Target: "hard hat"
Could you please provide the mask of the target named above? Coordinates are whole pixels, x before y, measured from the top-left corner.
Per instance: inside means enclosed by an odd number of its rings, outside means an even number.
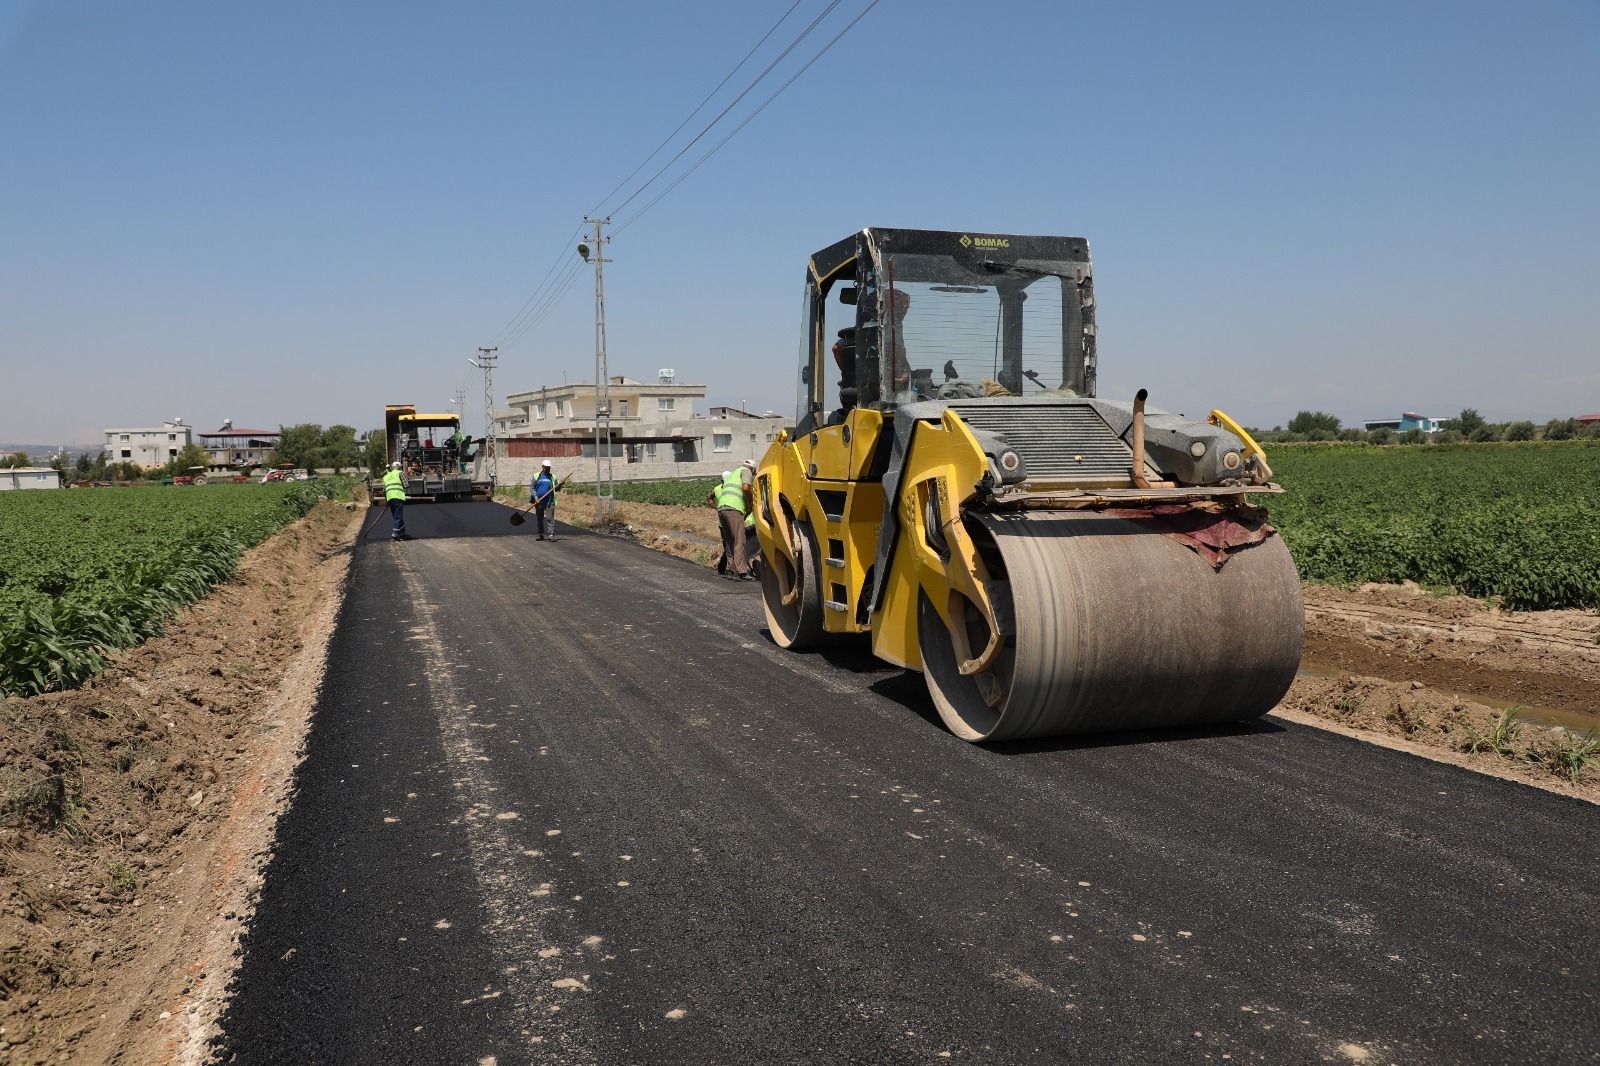
[[[732,471],[726,470],[722,472],[721,477],[725,479],[730,476],[731,472]]]
[[[395,461],[390,464],[390,469],[394,470],[398,470],[402,469],[402,465],[399,461]]]
[[[552,462],[549,460],[544,460],[541,464],[542,467],[552,467]]]
[[[756,462],[752,459],[747,459],[742,461],[742,465],[752,470],[756,470]]]

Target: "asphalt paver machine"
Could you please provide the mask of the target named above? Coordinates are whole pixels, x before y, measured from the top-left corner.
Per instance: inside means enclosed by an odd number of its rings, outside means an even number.
[[[400,461],[405,482],[407,500],[455,501],[490,495],[493,486],[487,481],[474,481],[469,472],[481,442],[460,434],[460,418],[452,413],[419,413],[412,404],[390,404],[385,409],[386,464]],[[383,503],[382,482],[374,479],[370,490],[373,504]]]

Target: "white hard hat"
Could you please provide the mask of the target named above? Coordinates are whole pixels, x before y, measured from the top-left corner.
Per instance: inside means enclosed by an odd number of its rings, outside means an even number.
[[[399,461],[395,461],[390,464],[390,469],[397,470],[402,469],[402,465]]]
[[[542,467],[552,467],[552,462],[549,460],[544,460],[541,464]]]
[[[742,461],[742,465],[752,470],[756,470],[756,462],[752,459],[747,459]]]
[[[725,480],[731,473],[732,471],[726,470],[722,472],[721,477]]]

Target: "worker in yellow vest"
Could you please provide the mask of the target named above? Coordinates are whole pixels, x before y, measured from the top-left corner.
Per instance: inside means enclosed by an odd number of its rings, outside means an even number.
[[[747,517],[753,515],[755,462],[746,460],[731,471],[724,473],[721,483],[708,494],[708,502],[717,506],[724,561],[729,564],[724,571],[724,576],[734,580],[755,580],[749,568],[745,546],[745,528]]]
[[[397,541],[412,539],[405,529],[403,511],[406,494],[401,462],[393,462],[383,479],[386,503],[393,517],[392,539]]]

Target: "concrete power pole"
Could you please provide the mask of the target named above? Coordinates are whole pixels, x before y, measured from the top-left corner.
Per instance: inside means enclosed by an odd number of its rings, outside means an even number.
[[[584,223],[594,225],[593,246],[586,242],[580,243],[578,250],[584,261],[593,263],[595,270],[595,356],[596,363],[595,431],[597,526],[610,522],[615,510],[614,485],[611,451],[611,423],[610,419],[603,277],[603,263],[610,261],[602,253],[612,238],[603,235],[602,227],[610,222],[610,218],[594,219],[585,216]]]
[[[475,364],[484,371],[484,400],[486,427],[485,434],[485,467],[491,487],[491,498],[498,480],[497,453],[494,430],[493,407],[493,390],[492,375],[498,347],[479,347],[480,357]]]

